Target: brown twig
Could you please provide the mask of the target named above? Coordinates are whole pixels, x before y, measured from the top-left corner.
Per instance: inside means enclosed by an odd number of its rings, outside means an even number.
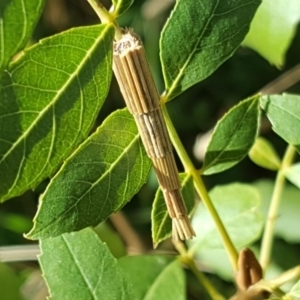
[[[110,215],[110,220],[117,231],[127,246],[127,250],[128,254],[134,255],[144,253],[146,250],[143,243],[140,238],[136,231],[133,228],[127,220],[123,213],[120,211],[116,212],[118,213]]]
[[[281,92],[285,91],[289,88],[296,84],[300,79],[300,64],[299,64],[287,71],[283,74],[263,87],[259,92],[264,95],[281,93]]]

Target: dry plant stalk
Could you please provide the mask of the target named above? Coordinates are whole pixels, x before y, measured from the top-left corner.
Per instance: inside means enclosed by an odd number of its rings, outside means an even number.
[[[173,238],[183,240],[192,238],[195,234],[189,220],[181,192],[181,186],[172,150],[172,145],[167,130],[159,102],[160,98],[149,67],[144,49],[139,37],[130,30],[125,32],[120,40],[114,43],[113,67],[120,89],[130,113],[133,114],[135,120],[145,148],[148,155],[152,161],[161,189],[162,189],[169,214],[172,219],[173,233]]]

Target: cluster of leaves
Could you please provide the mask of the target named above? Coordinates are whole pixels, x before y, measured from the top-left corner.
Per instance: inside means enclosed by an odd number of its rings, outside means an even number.
[[[11,59],[24,47],[35,26],[44,4],[44,0],[34,0],[21,7],[18,1],[5,0],[0,5],[0,25],[3,29],[0,38],[0,73],[0,178],[5,178],[0,184],[0,200],[4,201],[36,187],[46,178],[53,176],[41,198],[33,228],[26,236],[31,239],[40,239],[42,253],[40,261],[52,299],[89,299],[95,298],[118,299],[185,299],[185,277],[181,265],[175,257],[155,256],[122,257],[117,262],[108,248],[89,227],[94,227],[122,208],[140,189],[147,179],[151,165],[142,145],[133,119],[126,108],[112,113],[94,133],[88,135],[107,96],[112,76],[112,46],[114,35],[114,27],[108,24],[76,28],[45,39],[27,49],[10,64]],[[162,32],[160,41],[161,61],[165,83],[164,101],[171,100],[193,85],[205,79],[233,54],[245,38],[260,1],[203,1],[182,0],[177,2]],[[264,141],[257,139],[262,109],[270,121],[275,132],[288,143],[300,151],[300,136],[294,128],[299,127],[300,111],[299,96],[286,94],[267,96],[257,95],[241,102],[228,111],[214,128],[200,173],[206,175],[222,172],[232,167],[246,157],[252,147],[250,157],[261,166],[274,170],[280,170],[282,164],[273,149]],[[264,218],[259,210],[261,199],[258,187],[245,184],[235,183],[217,187],[210,192],[210,196],[235,246],[240,248],[251,243],[259,237],[264,224]],[[198,237],[188,244],[189,252],[222,277],[232,278],[232,273],[215,259],[215,255],[224,249],[213,222],[207,211],[201,203],[194,213],[193,222]],[[171,235],[171,222],[160,190],[158,190],[154,201],[152,213],[152,231],[153,241],[156,245]],[[195,204],[192,175],[184,172],[181,176],[184,195],[189,213],[193,211]],[[115,0],[113,16],[119,16],[128,9],[133,1]],[[285,170],[286,177],[299,188],[299,164]]]

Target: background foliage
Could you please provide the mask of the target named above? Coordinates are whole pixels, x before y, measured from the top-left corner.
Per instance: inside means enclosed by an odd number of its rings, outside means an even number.
[[[200,150],[195,145],[197,135],[205,133],[212,128],[228,109],[239,101],[258,91],[265,85],[298,63],[298,56],[300,44],[300,34],[296,27],[297,17],[293,17],[290,47],[285,58],[281,57],[269,58],[272,64],[281,66],[281,70],[277,69],[249,48],[239,48],[233,57],[222,65],[211,77],[189,89],[167,105],[169,112],[182,141],[195,164],[200,168],[203,163],[198,159],[201,155]],[[127,282],[140,285],[140,291],[134,291],[136,298],[142,295],[147,299],[154,299],[149,295],[145,295],[146,288],[140,283],[151,282],[151,278],[143,279],[139,277],[140,269],[132,270],[133,266],[142,265],[161,280],[153,285],[153,295],[175,299],[173,295],[163,295],[165,280],[172,274],[175,286],[167,288],[178,295],[187,288],[188,299],[206,299],[206,293],[189,271],[185,271],[188,278],[185,282],[182,270],[171,257],[122,257],[127,250],[124,244],[124,235],[120,240],[118,226],[122,220],[111,220],[96,228],[96,232],[107,244],[114,256],[120,259],[115,264],[116,269],[123,269],[125,276],[120,279],[120,286],[113,292],[124,291],[129,294],[133,292],[127,286]],[[158,5],[158,1],[136,1],[133,5],[119,20],[120,24],[132,27],[142,37],[158,86],[163,90],[163,78],[159,58],[159,36],[163,26],[172,9],[172,4]],[[281,207],[284,217],[280,218],[276,227],[276,236],[272,266],[269,271],[271,276],[299,264],[300,237],[294,229],[299,227],[297,213],[300,190],[291,185],[286,186],[283,197],[292,200],[283,202]],[[39,198],[50,180],[46,179],[33,191],[29,190],[22,195],[2,204],[0,210],[0,246],[28,244],[32,243],[22,237],[22,233],[29,231]],[[52,1],[47,2],[41,18],[33,34],[30,43],[35,43],[41,38],[78,26],[98,23],[98,19],[86,1]],[[263,205],[253,220],[258,224],[257,233],[259,237],[261,214],[266,214],[268,199],[274,179],[274,172],[258,167],[246,157],[242,162],[224,173],[204,177],[207,188],[222,185],[219,189],[231,189],[224,184],[235,182],[254,183],[261,193]],[[4,300],[13,299],[44,299],[41,295],[45,291],[36,262],[18,263],[8,265],[0,264],[0,289],[6,288]],[[151,251],[152,245],[150,229],[151,209],[157,186],[153,173],[151,173],[148,182],[123,210],[124,215],[137,232],[139,244],[134,244],[134,237],[129,244],[134,246],[136,252],[143,253]],[[199,238],[204,249],[198,251],[202,258],[203,268],[214,272],[207,277],[227,296],[232,295],[234,288],[231,279],[229,266],[223,266],[227,261],[224,251],[215,245],[205,244],[205,232]],[[91,117],[90,121],[96,118],[93,132],[111,112],[125,106],[117,85],[113,77],[108,96],[99,115]],[[266,122],[260,133],[270,140],[281,158],[286,143],[272,132],[270,125]],[[97,245],[97,240],[89,231],[83,231],[82,235],[83,243],[94,241]],[[174,250],[167,240],[157,250],[162,252]],[[288,92],[300,93],[300,85],[296,84]],[[249,186],[248,194],[243,197],[256,201]],[[101,248],[107,255],[106,259],[115,261],[109,251]],[[247,214],[247,206],[241,201],[241,210]],[[205,211],[198,213],[201,221],[205,220]],[[212,195],[224,192],[216,188],[211,191]],[[42,267],[46,269],[53,266],[45,264],[41,258]],[[289,172],[291,182],[295,181],[292,171]],[[193,247],[197,248],[198,240],[195,239]],[[244,43],[250,46],[249,36]],[[65,240],[72,243],[72,235]],[[119,14],[123,13],[123,8],[119,6]],[[7,175],[1,174],[1,182]],[[208,222],[205,231],[210,231]],[[17,45],[15,53],[22,47]],[[17,291],[22,285],[22,293]],[[55,251],[55,238],[52,246]],[[257,240],[254,249],[260,244]],[[195,224],[196,228],[205,226]],[[70,282],[74,282],[75,278],[70,278]],[[74,52],[74,57],[81,58]],[[5,280],[10,283],[9,289]],[[158,242],[161,236],[156,236]],[[1,5],[10,1],[3,1]],[[3,77],[2,81],[9,80]]]

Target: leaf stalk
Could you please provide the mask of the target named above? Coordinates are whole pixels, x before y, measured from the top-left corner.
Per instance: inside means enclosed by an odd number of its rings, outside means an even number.
[[[167,126],[172,143],[175,148],[178,155],[184,167],[186,173],[190,174],[193,178],[195,189],[205,205],[214,221],[216,227],[223,242],[226,251],[229,257],[233,269],[235,273],[237,270],[238,253],[233,244],[225,228],[223,223],[214,206],[210,198],[202,180],[198,172],[191,161],[180,140],[171,120],[166,107],[162,104],[162,110]]]
[[[106,9],[100,1],[96,0],[87,0],[94,10],[100,19],[103,24],[111,24],[114,26],[115,32],[115,38],[116,40],[120,40],[122,36],[122,30],[118,25],[116,22],[116,20],[114,14],[106,10]]]
[[[273,192],[271,199],[267,220],[265,228],[263,235],[262,242],[260,257],[260,263],[264,271],[269,264],[273,242],[274,230],[276,222],[278,215],[278,211],[280,206],[282,193],[284,186],[285,182],[285,178],[284,171],[289,167],[290,167],[294,159],[295,153],[296,153],[295,148],[291,145],[289,145],[286,150],[279,170],[276,177],[275,184]]]

